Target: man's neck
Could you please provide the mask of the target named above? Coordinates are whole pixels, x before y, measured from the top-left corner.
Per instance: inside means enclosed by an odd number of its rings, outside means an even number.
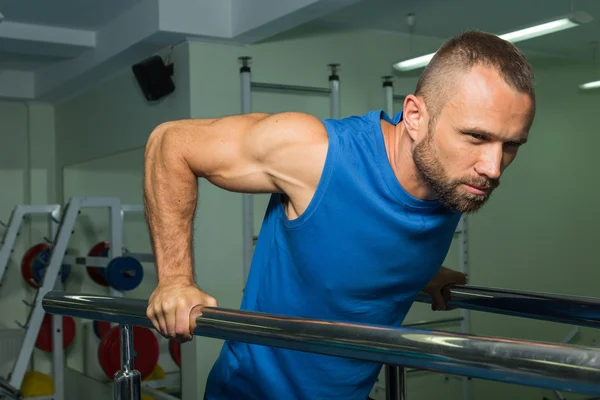
[[[428,186],[419,173],[414,162],[412,151],[412,147],[413,143],[412,139],[405,130],[404,122],[400,121],[396,126],[387,122],[382,120],[382,130],[388,159],[397,179],[404,190],[414,197],[421,199],[428,200],[433,199],[433,194]]]

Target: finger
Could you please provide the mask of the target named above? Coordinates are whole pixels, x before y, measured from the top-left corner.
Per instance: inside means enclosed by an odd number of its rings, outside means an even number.
[[[178,305],[177,309],[174,314],[175,314],[175,332],[177,336],[186,340],[190,340],[192,335],[191,333],[189,320],[191,307],[188,305],[183,303]]]
[[[214,297],[208,296],[205,302],[205,305],[209,307],[218,307],[218,305],[217,301]]]
[[[154,309],[152,305],[149,305],[147,308],[146,313],[147,317],[148,317],[152,324],[155,329],[156,330],[160,332],[160,326],[156,317],[156,314],[154,313]]]
[[[176,338],[176,305],[171,301],[163,303],[163,314],[165,321],[166,331],[170,338]]]
[[[441,294],[445,305],[447,306],[447,305],[451,298],[451,291],[449,286],[445,286],[447,287],[442,288]]]
[[[203,307],[202,305],[197,305],[191,309],[189,316],[189,324],[190,332],[193,334],[197,326],[196,321],[198,317],[202,315],[202,311]]]
[[[164,311],[164,303],[159,299],[154,302],[154,311],[155,317],[157,320],[159,327],[159,332],[162,336],[167,337],[168,337],[168,333],[166,321]]]
[[[431,296],[433,301],[432,306],[432,310],[436,311],[439,310],[444,310],[445,308],[445,304],[444,299],[441,293],[442,292],[435,291],[437,292],[433,292]]]
[[[168,334],[167,327],[162,308],[160,304],[161,303],[154,305],[154,312],[155,316],[158,326],[158,330],[161,335],[168,338]]]

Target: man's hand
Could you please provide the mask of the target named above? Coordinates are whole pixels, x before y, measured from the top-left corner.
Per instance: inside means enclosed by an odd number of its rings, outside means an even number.
[[[426,286],[423,290],[423,292],[431,296],[432,300],[432,304],[431,308],[435,311],[448,309],[448,303],[450,300],[450,286],[457,285],[465,285],[467,282],[467,278],[465,274],[457,271],[452,270],[442,266],[438,272],[430,282]]]
[[[159,283],[150,297],[147,310],[147,315],[158,332],[165,337],[169,339],[175,339],[181,342],[191,341],[193,337],[193,331],[196,325],[190,318],[190,313],[193,308],[199,305],[204,306],[217,307],[217,300],[199,289],[194,282],[187,279],[182,280],[172,280],[166,283]]]

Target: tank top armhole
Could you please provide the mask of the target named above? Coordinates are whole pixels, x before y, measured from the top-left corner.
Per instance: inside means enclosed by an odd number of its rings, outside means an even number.
[[[318,210],[320,204],[327,190],[334,167],[337,159],[339,142],[335,128],[330,120],[322,120],[326,130],[328,138],[328,144],[324,166],[315,192],[306,209],[299,217],[291,220],[286,215],[281,193],[279,196],[278,211],[280,220],[282,221],[286,228],[292,229],[300,227],[309,221],[314,213]]]

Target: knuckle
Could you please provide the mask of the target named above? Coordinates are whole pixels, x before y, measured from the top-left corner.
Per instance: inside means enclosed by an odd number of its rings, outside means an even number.
[[[172,311],[175,308],[172,300],[164,300],[161,305],[163,310],[163,311],[168,312]]]
[[[177,306],[182,307],[184,308],[188,306],[190,302],[189,301],[187,297],[185,297],[181,296],[183,297],[178,297],[176,301],[177,305]]]

